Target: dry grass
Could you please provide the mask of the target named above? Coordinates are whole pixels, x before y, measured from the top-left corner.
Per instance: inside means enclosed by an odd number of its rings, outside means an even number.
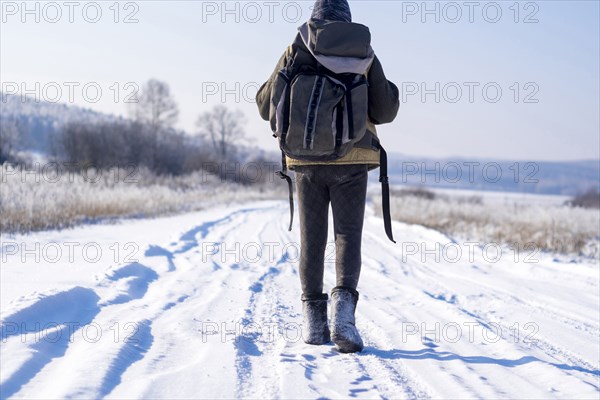
[[[197,173],[182,177],[173,178],[155,176],[147,171],[140,171],[135,178],[135,182],[127,182],[124,178],[128,171],[122,172],[116,180],[113,171],[102,173],[101,178],[94,182],[77,173],[61,175],[60,180],[33,174],[9,173],[0,167],[1,188],[0,193],[0,233],[23,233],[42,230],[67,228],[79,224],[120,217],[148,217],[179,212],[203,209],[211,206],[262,199],[285,198],[285,185],[280,185],[279,181],[246,186],[229,182],[220,182],[215,176],[210,177]]]
[[[486,204],[480,197],[440,196],[424,196],[421,192],[417,195],[409,191],[394,193],[391,198],[391,211],[393,219],[410,224],[422,225],[453,237],[483,242],[492,242],[504,245],[517,246],[533,245],[539,250],[565,254],[578,254],[598,258],[600,250],[600,212],[594,210],[564,206],[554,206],[516,203],[512,204]],[[381,212],[380,197],[374,196],[373,200],[379,213]]]

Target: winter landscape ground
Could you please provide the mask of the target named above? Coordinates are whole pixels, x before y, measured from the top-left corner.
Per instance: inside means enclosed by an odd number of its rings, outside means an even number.
[[[124,220],[118,223],[85,225],[68,230],[3,236],[1,279],[2,325],[0,393],[2,398],[492,398],[598,398],[600,391],[600,296],[598,260],[512,252],[505,248],[500,256],[496,248],[458,242],[432,229],[394,222],[396,246],[384,238],[382,222],[370,205],[363,235],[363,264],[357,322],[367,348],[361,354],[339,354],[332,345],[312,346],[302,343],[300,294],[297,269],[298,225],[287,232],[287,201],[257,201],[154,219]],[[330,245],[327,256],[325,289],[334,287],[334,251]]]

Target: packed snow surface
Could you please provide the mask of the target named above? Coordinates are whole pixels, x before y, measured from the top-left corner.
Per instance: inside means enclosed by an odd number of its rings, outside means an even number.
[[[381,219],[368,210],[363,238],[363,263],[356,323],[365,343],[365,350],[358,354],[338,354],[333,344],[312,347],[301,340],[301,308],[298,270],[299,228],[296,221],[292,232],[287,232],[288,212],[286,201],[265,201],[163,218],[84,226],[69,230],[2,238],[1,297],[2,331],[0,389],[2,398],[517,398],[598,398],[600,391],[599,267],[595,261],[570,261],[534,251],[517,253],[494,245],[461,243],[430,229],[393,222],[397,245],[386,240]],[[327,248],[325,290],[335,287],[335,256],[332,244]]]

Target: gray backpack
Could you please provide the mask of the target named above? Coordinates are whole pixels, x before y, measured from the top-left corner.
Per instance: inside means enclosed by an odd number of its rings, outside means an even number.
[[[387,173],[387,156],[377,137],[367,130],[368,112],[368,81],[365,75],[349,73],[335,74],[318,63],[316,67],[308,65],[302,65],[295,68],[293,64],[294,56],[288,65],[279,71],[271,91],[270,124],[282,152],[282,170],[277,172],[280,177],[288,181],[290,208],[290,232],[292,228],[293,216],[293,190],[291,178],[287,174],[286,155],[294,159],[309,161],[331,161],[343,157],[354,147],[372,148],[380,152],[380,181],[382,185],[382,203],[385,230],[389,239],[395,243],[392,235],[389,205],[389,187]]]
[[[279,140],[281,150],[291,158],[309,161],[330,161],[343,157],[364,137],[367,131],[368,91],[367,76],[357,74],[334,74],[319,65],[315,68],[311,66],[300,66],[296,72],[291,64],[280,71],[273,85],[271,98],[272,102],[270,116],[271,129]]]

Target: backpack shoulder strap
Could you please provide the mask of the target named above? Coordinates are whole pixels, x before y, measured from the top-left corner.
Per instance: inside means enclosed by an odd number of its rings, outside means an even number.
[[[287,168],[286,155],[282,150],[282,159],[281,163],[283,168],[275,173],[282,179],[285,179],[288,184],[289,197],[290,215],[290,222],[288,230],[290,231],[292,230],[294,210],[293,191],[293,187],[291,177],[286,173],[288,172]]]
[[[389,179],[387,173],[387,154],[377,137],[368,131],[366,135],[371,136],[372,146],[378,149],[380,154],[380,174],[379,181],[381,182],[382,196],[382,208],[385,232],[390,241],[396,243],[393,237],[391,222],[389,191]]]

